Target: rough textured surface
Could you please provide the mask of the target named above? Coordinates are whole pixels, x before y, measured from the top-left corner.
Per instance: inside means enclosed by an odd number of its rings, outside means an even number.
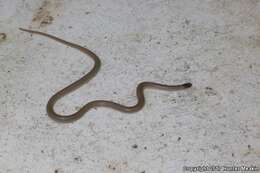
[[[65,0],[22,0],[14,0],[10,1],[0,0],[0,110],[0,172],[76,173],[90,172],[133,173],[165,173],[182,172],[183,166],[221,165],[228,166],[253,165],[260,166],[260,53],[260,0],[226,0],[148,0],[144,1],[132,0],[79,0],[75,1]],[[86,102],[95,99],[110,99],[125,104],[135,104],[135,87],[140,81],[147,80],[171,84],[186,82],[193,82],[194,88],[177,92],[146,91],[147,103],[142,111],[132,114],[125,114],[104,108],[100,108],[89,112],[80,120],[72,124],[59,124],[49,119],[46,114],[45,105],[52,94],[86,73],[93,64],[90,59],[77,51],[40,36],[32,35],[18,31],[19,27],[30,28],[49,33],[79,44],[85,45],[99,55],[103,63],[100,72],[91,82],[60,101],[57,106],[57,110],[62,113],[74,112]],[[4,39],[2,33],[7,34]]]

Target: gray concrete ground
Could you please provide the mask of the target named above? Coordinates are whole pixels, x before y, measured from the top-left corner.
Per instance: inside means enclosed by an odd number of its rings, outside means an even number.
[[[79,0],[75,1],[65,0],[12,0],[8,1],[0,0],[0,63],[0,173],[12,173],[73,173],[98,172],[119,173],[165,173],[184,172],[183,166],[260,166],[260,34],[260,0],[148,0],[144,1],[132,0]],[[29,28],[49,33],[70,41],[86,46],[98,54],[103,63],[100,71],[95,78],[78,90],[58,102],[56,109],[61,113],[73,113],[87,102],[96,99],[107,99],[130,105],[136,103],[135,88],[140,81],[152,81],[170,84],[177,84],[185,82],[193,82],[193,88],[184,91],[172,92],[150,90],[145,92],[147,103],[139,113],[126,114],[105,108],[92,109],[80,120],[71,124],[58,124],[47,116],[45,107],[48,100],[55,92],[87,73],[93,64],[89,58],[77,51],[40,36],[27,34],[18,30],[19,27]]]

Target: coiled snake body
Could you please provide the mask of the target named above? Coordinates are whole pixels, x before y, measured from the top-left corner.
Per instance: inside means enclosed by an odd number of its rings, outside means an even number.
[[[92,108],[97,107],[108,107],[119,111],[128,113],[135,112],[139,111],[145,104],[144,89],[147,88],[151,88],[174,91],[178,90],[182,90],[190,87],[193,85],[190,83],[186,83],[179,85],[166,85],[158,83],[150,82],[142,82],[138,85],[136,90],[137,98],[138,99],[136,104],[132,106],[127,106],[123,105],[110,101],[102,100],[98,100],[92,101],[86,104],[77,112],[70,115],[60,115],[54,111],[54,106],[57,101],[62,97],[78,88],[87,82],[96,75],[101,66],[101,62],[98,56],[94,53],[88,49],[79,45],[66,41],[52,35],[37,31],[20,28],[20,30],[27,32],[44,36],[71,47],[76,49],[90,56],[94,62],[94,67],[85,75],[79,79],[63,89],[59,91],[50,98],[47,104],[47,112],[49,117],[58,122],[64,122],[62,123],[72,122],[82,117],[86,112]]]

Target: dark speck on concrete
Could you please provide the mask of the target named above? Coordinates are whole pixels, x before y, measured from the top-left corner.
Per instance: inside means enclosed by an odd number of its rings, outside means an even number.
[[[82,158],[80,157],[75,157],[74,160],[78,162],[81,162],[82,160]]]
[[[217,93],[213,88],[209,87],[205,87],[205,94],[209,96],[213,96],[218,94]]]
[[[210,87],[206,87],[206,90],[214,90]]]
[[[135,145],[131,145],[133,146],[131,147],[135,149],[139,147],[138,146],[137,144],[133,144]]]
[[[108,169],[109,168],[113,170],[116,170],[116,168],[111,165],[108,165]]]
[[[185,20],[185,24],[188,25],[190,24],[190,20],[186,19]]]
[[[5,40],[7,36],[5,33],[0,33],[0,41]]]
[[[181,139],[181,137],[178,137],[177,141],[180,141]]]

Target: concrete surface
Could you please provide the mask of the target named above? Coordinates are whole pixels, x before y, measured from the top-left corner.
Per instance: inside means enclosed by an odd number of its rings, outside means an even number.
[[[83,173],[87,172],[130,173],[164,173],[183,172],[183,166],[260,166],[260,40],[260,0],[148,0],[144,1],[132,0],[79,0],[75,1],[65,0],[12,0],[8,1],[0,0],[0,92],[0,173]],[[193,88],[179,92],[146,91],[147,104],[139,113],[125,114],[105,108],[100,108],[89,112],[80,120],[71,124],[60,124],[53,121],[47,116],[45,108],[48,99],[57,91],[86,73],[92,67],[92,62],[89,58],[77,51],[40,36],[27,34],[18,30],[19,27],[30,28],[53,34],[62,38],[88,47],[99,55],[103,63],[100,72],[91,82],[70,95],[60,100],[56,108],[59,113],[70,113],[75,111],[86,102],[96,99],[107,99],[130,105],[136,103],[135,92],[136,85],[143,80],[173,84],[192,82]]]

